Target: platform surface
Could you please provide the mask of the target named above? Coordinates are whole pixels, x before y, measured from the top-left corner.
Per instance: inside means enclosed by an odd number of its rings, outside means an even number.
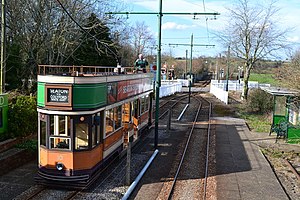
[[[216,177],[217,185],[217,199],[227,200],[255,200],[260,199],[269,200],[282,200],[289,199],[281,186],[268,162],[260,151],[257,141],[259,141],[256,135],[249,130],[244,120],[235,118],[225,117],[218,117],[213,119],[216,125],[216,163],[217,173]]]

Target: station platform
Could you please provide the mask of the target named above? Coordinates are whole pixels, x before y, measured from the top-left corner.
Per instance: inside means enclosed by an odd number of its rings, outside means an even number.
[[[258,138],[257,134],[250,132],[244,120],[230,117],[216,117],[211,119],[215,125],[216,141],[216,185],[217,199],[241,200],[248,199],[280,200],[289,199],[281,186],[269,164],[259,149],[259,142],[265,140],[274,143],[276,139],[268,140],[267,136],[264,138]]]

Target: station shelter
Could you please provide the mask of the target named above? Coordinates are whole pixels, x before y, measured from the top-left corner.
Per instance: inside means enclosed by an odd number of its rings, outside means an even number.
[[[273,96],[273,103],[274,101],[273,109],[272,124],[270,130],[270,134],[277,133],[276,142],[279,137],[285,138],[288,143],[296,143],[300,141],[300,91],[281,88],[269,87],[269,88],[262,89]]]

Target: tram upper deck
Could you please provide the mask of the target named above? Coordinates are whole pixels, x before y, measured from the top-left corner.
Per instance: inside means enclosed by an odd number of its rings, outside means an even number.
[[[68,66],[46,65],[38,65],[38,105],[37,103],[38,109],[53,110],[92,110],[101,107],[116,103],[131,97],[140,95],[151,92],[153,88],[153,73],[133,73],[133,68],[125,68],[93,66]]]

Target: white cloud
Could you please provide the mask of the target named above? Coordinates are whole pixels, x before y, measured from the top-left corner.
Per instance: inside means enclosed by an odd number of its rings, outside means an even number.
[[[297,36],[292,36],[294,37],[289,37],[286,39],[290,42],[299,42],[299,37]]]
[[[162,25],[162,30],[182,30],[195,27],[195,25],[187,26],[189,25],[179,24],[178,24],[174,22],[167,22],[163,24]]]

